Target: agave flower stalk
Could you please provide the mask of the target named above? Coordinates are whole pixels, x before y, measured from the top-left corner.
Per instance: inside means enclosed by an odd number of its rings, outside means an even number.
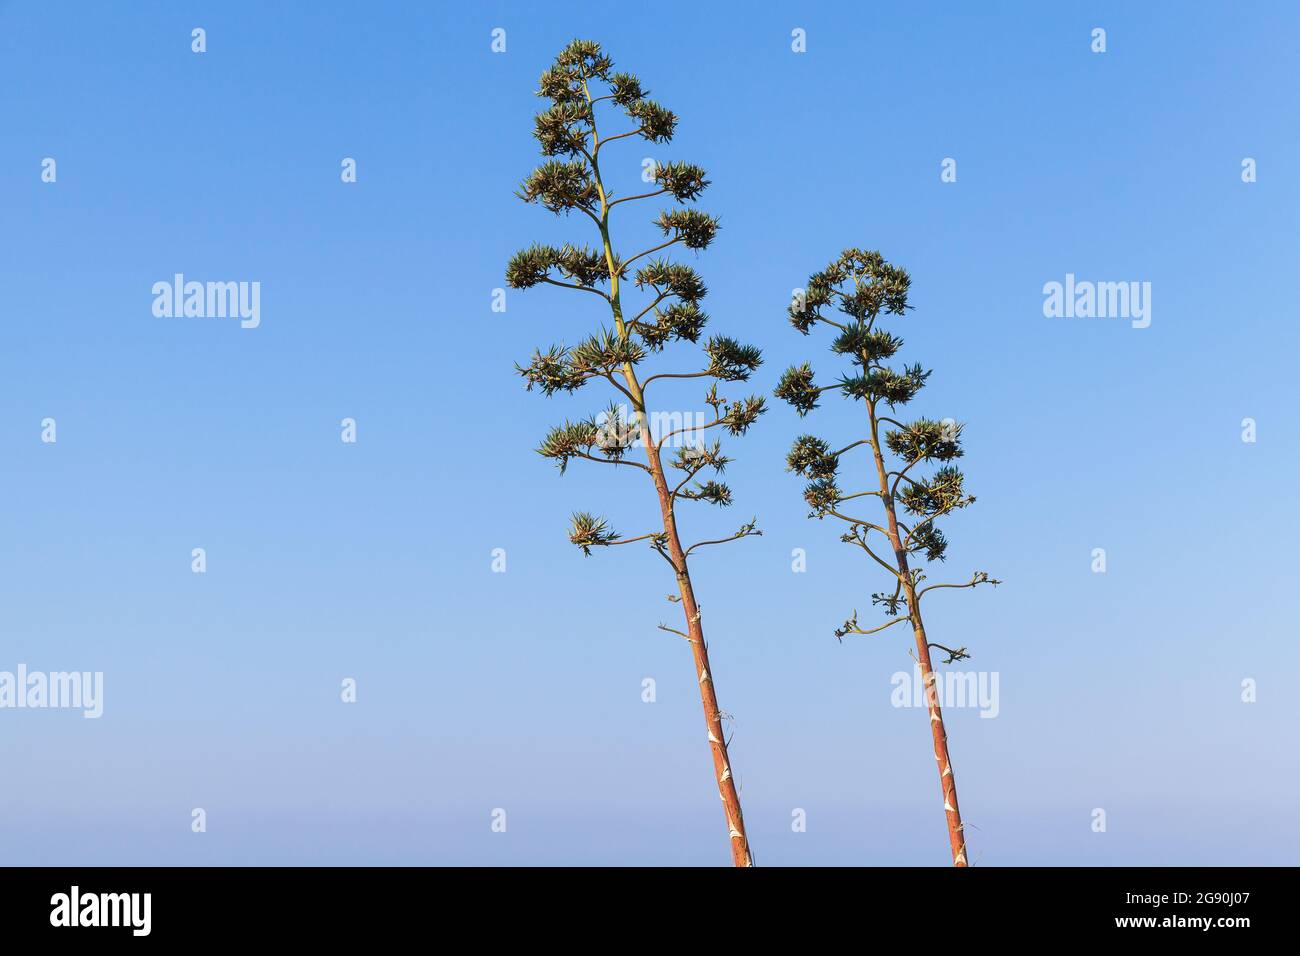
[[[871,602],[887,614],[884,623],[862,627],[856,610],[834,634],[838,638],[873,635],[903,623],[910,625],[915,643],[915,657],[922,677],[953,862],[958,867],[968,866],[965,834],[931,653],[932,648],[946,652],[945,665],[970,657],[965,647],[951,648],[929,641],[922,613],[922,600],[930,591],[1001,583],[980,570],[964,583],[922,585],[927,575],[912,561],[943,561],[948,541],[935,522],[975,501],[965,490],[963,473],[952,463],[962,456],[962,426],[951,419],[900,421],[889,414],[913,401],[931,375],[919,363],[896,370],[885,363],[903,347],[903,340],[876,324],[883,315],[902,317],[908,310],[909,275],[888,263],[876,252],[849,249],[823,270],[811,276],[804,291],[791,302],[788,315],[795,329],[806,335],[818,324],[835,330],[830,351],[851,361],[851,371],[832,384],[817,386],[809,363],[787,369],[774,393],[791,404],[801,418],[817,407],[824,392],[836,392],[865,406],[867,432],[837,449],[821,438],[805,434],[796,440],[786,462],[789,469],[809,479],[804,496],[815,519],[835,518],[850,525],[840,540],[863,551],[893,582],[892,590],[871,594]],[[867,453],[865,490],[849,492],[840,489],[844,458],[859,450]],[[866,506],[871,498],[877,498],[882,515],[874,521],[851,514]],[[927,477],[922,470],[929,465],[937,466]]]
[[[564,470],[573,459],[610,465],[616,470],[645,473],[658,504],[659,526],[642,534],[624,538],[603,518],[584,511],[573,515],[569,539],[589,556],[595,548],[645,542],[672,567],[685,628],[659,627],[689,641],[734,865],[753,865],[696,594],[688,562],[696,550],[761,533],[751,520],[733,533],[683,546],[676,506],[689,500],[726,508],[733,501],[730,487],[715,478],[697,480],[706,472],[719,475],[729,461],[708,429],[743,435],[765,409],[761,395],[732,401],[718,395],[718,383],[746,381],[762,362],[759,350],[722,335],[699,342],[708,318],[699,306],[708,289],[693,268],[668,258],[672,249],[705,250],[717,235],[718,219],[682,204],[693,202],[709,184],[701,167],[679,161],[656,165],[652,184],[638,193],[618,197],[601,169],[609,146],[634,136],[658,145],[671,142],[678,118],[651,98],[634,75],[614,71],[612,61],[595,42],[575,40],[541,76],[539,94],[551,104],[536,116],[534,133],[547,160],[524,180],[517,195],[558,215],[577,213],[590,221],[597,246],[536,244],[513,255],[506,270],[507,284],[516,290],[546,284],[584,293],[583,299],[600,299],[613,327],[601,327],[572,347],[557,345],[535,351],[529,363],[517,367],[530,390],[571,393],[596,381],[613,390],[611,406],[603,415],[554,427],[537,450]],[[713,415],[705,424],[652,435],[647,394],[650,386],[683,379],[711,379],[704,398]],[[657,199],[672,205],[651,221],[663,235],[648,248],[625,258],[616,251],[611,224],[614,210]],[[680,342],[695,346],[696,362],[686,370],[646,371],[646,365]],[[631,460],[628,453],[640,445],[645,462]],[[610,114],[618,125],[605,131]],[[631,294],[643,300],[629,307]]]

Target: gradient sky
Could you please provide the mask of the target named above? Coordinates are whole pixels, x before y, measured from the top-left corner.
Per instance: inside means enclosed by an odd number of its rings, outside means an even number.
[[[1296,302],[1299,13],[1291,3],[1011,4],[626,4],[552,14],[521,4],[10,3],[0,1],[0,272],[5,308],[0,385],[0,669],[104,671],[105,714],[0,709],[0,862],[11,864],[727,864],[729,856],[687,647],[654,627],[679,618],[663,561],[639,545],[581,556],[563,533],[571,510],[600,511],[629,536],[651,530],[657,505],[637,476],[575,464],[564,477],[531,450],[551,422],[596,412],[608,399],[595,388],[551,400],[524,391],[512,367],[539,345],[575,341],[602,320],[598,302],[550,288],[508,293],[506,313],[489,308],[509,254],[530,242],[589,237],[511,193],[539,159],[531,131],[537,75],[574,35],[597,40],[681,119],[671,147],[624,141],[607,170],[626,193],[647,158],[699,162],[714,181],[700,206],[722,218],[718,242],[699,258],[712,326],[765,349],[751,390],[768,393],[787,364],[808,358],[829,377],[825,335],[804,339],[784,319],[790,292],[849,245],[878,249],[914,277],[902,357],[935,370],[912,411],[967,421],[965,472],[979,503],[948,523],[950,558],[932,580],[991,570],[1003,587],[935,595],[927,616],[933,640],[970,647],[969,668],[999,673],[1000,715],[949,708],[950,741],[974,864],[1297,864],[1296,643]],[[802,422],[780,402],[731,451],[735,507],[682,506],[686,539],[712,538],[757,514],[764,536],[701,552],[693,565],[721,706],[735,717],[732,755],[758,864],[945,864],[948,850],[924,711],[891,707],[890,675],[911,666],[902,629],[838,644],[830,632],[884,582],[830,524],[811,520],[783,456],[797,433],[856,439],[861,410],[832,402]],[[262,282],[262,326],[153,316],[150,286],[174,275]],[[1042,286],[1065,278],[1152,282],[1152,323],[1044,317]],[[655,207],[628,207],[615,239],[632,252],[648,244]],[[664,389],[665,409],[704,412],[699,388]],[[340,183],[341,158],[357,159],[359,182]],[[358,443],[340,442],[341,418],[358,420]],[[193,547],[207,549],[208,573],[190,573]],[[358,680],[358,703],[339,702],[344,677]],[[208,53],[190,52],[193,27],[207,29]],[[208,833],[189,831],[193,807],[207,810]],[[43,418],[57,419],[58,443],[40,442]],[[57,159],[58,182],[41,183],[42,158]],[[958,182],[940,183],[943,158],[957,159]],[[1257,159],[1258,183],[1241,182],[1242,158]],[[508,572],[491,573],[492,549],[506,548]],[[791,549],[806,549],[807,573],[791,573]],[[1107,53],[1089,51],[1096,26],[1107,29]],[[490,52],[494,27],[507,30],[507,53]],[[807,30],[807,53],[790,51],[792,29]],[[1107,573],[1091,572],[1093,548],[1107,549]],[[495,807],[508,811],[506,834],[489,830]],[[641,702],[643,678],[657,680],[658,702]],[[792,809],[807,811],[807,833],[791,832]],[[1257,420],[1258,442],[1241,441],[1244,417]]]

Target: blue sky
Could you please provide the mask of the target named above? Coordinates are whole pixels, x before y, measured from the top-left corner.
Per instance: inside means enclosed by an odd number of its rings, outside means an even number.
[[[528,243],[590,237],[512,194],[539,158],[531,133],[537,75],[574,35],[597,40],[681,119],[671,147],[626,141],[608,173],[626,189],[638,183],[642,158],[699,162],[714,181],[700,203],[723,222],[716,244],[692,262],[709,285],[710,329],[761,345],[767,358],[751,389],[766,393],[792,361],[833,369],[824,336],[802,339],[783,317],[790,293],[846,246],[875,248],[914,277],[902,357],[935,370],[913,411],[967,422],[966,480],[980,501],[949,523],[949,579],[987,568],[1004,586],[937,596],[926,617],[934,639],[971,648],[970,668],[999,673],[1000,714],[948,709],[950,743],[975,864],[1297,863],[1294,626],[1296,423],[1297,10],[1289,4],[860,5],[624,5],[547,16],[531,6],[0,3],[0,275],[6,304],[0,380],[0,669],[104,671],[104,717],[63,710],[0,709],[0,861],[18,864],[435,863],[726,864],[727,846],[686,647],[654,626],[677,615],[663,562],[638,546],[583,556],[564,539],[571,510],[600,511],[628,535],[650,529],[656,502],[633,477],[575,465],[564,478],[531,450],[552,422],[597,411],[608,398],[592,389],[554,400],[526,393],[512,367],[536,346],[578,339],[602,320],[598,307],[554,288],[508,293],[505,314],[489,308],[509,254]],[[756,515],[765,536],[702,552],[693,564],[722,707],[735,716],[732,756],[758,864],[944,864],[948,851],[923,711],[891,707],[891,674],[911,667],[902,629],[838,645],[830,633],[883,580],[807,510],[783,457],[797,433],[856,439],[856,409],[832,403],[803,422],[777,402],[747,437],[729,442],[734,508],[683,507],[687,539],[710,537]],[[193,279],[261,281],[261,325],[153,316],[151,285],[180,271]],[[1152,323],[1044,317],[1042,288],[1065,278],[1152,283]],[[663,391],[667,410],[705,411],[697,388]],[[628,214],[615,240],[640,250],[654,231]],[[357,159],[358,183],[339,182],[342,158]],[[358,442],[340,442],[342,418],[357,419]],[[207,53],[190,52],[192,28],[207,29]],[[207,573],[190,572],[192,548],[207,549]],[[338,700],[345,677],[358,681],[357,704]],[[1090,52],[1092,28],[1107,29],[1107,52]],[[194,807],[207,810],[207,833],[190,832]],[[1093,548],[1107,550],[1107,573],[1091,572]],[[1243,158],[1256,159],[1258,182],[1241,182]],[[492,549],[506,549],[507,573],[491,572]],[[489,830],[496,807],[508,811],[507,833]],[[945,157],[957,160],[957,182],[939,181]],[[807,551],[807,573],[791,572],[792,549]],[[807,833],[791,832],[792,809],[807,811]],[[57,443],[40,441],[44,418],[57,420]],[[57,160],[57,182],[41,182],[43,158]],[[643,678],[657,680],[657,702],[641,702]]]

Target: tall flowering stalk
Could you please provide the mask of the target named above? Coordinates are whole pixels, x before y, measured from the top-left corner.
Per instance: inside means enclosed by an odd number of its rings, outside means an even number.
[[[787,369],[774,394],[790,403],[802,417],[817,407],[824,392],[835,392],[865,405],[867,432],[836,450],[823,439],[806,434],[795,441],[787,460],[788,467],[809,480],[804,496],[811,509],[810,517],[838,519],[850,525],[840,540],[861,550],[893,580],[893,589],[871,595],[872,604],[885,609],[886,622],[863,628],[856,612],[834,633],[836,637],[873,635],[906,621],[911,627],[915,641],[915,656],[922,676],[953,862],[958,867],[968,866],[965,836],[930,649],[946,652],[945,665],[970,657],[965,647],[951,648],[929,641],[922,615],[922,600],[929,592],[944,588],[970,588],[999,582],[979,570],[966,583],[922,585],[927,575],[910,561],[942,562],[948,544],[937,520],[976,501],[965,491],[963,474],[952,462],[962,456],[961,424],[919,417],[908,424],[883,413],[908,404],[921,391],[931,373],[918,364],[895,369],[886,364],[900,349],[904,341],[876,324],[882,315],[902,317],[908,309],[909,276],[906,271],[888,264],[878,252],[849,249],[823,270],[810,277],[805,290],[792,301],[788,314],[795,329],[806,335],[819,323],[834,330],[831,352],[849,359],[852,369],[833,384],[817,386],[809,363]],[[847,492],[841,489],[843,456],[858,449],[868,452],[865,490]],[[879,523],[845,513],[868,503],[875,496],[883,513]],[[927,477],[917,468],[937,465]]]
[[[599,245],[534,245],[512,256],[505,273],[509,287],[521,289],[548,284],[602,299],[612,321],[572,347],[539,348],[519,370],[530,390],[571,393],[597,379],[614,390],[614,403],[603,415],[554,427],[537,450],[564,470],[574,458],[644,473],[655,491],[662,526],[632,537],[622,537],[602,518],[582,511],[573,516],[569,539],[589,556],[594,548],[646,542],[673,568],[686,631],[660,624],[660,628],[686,639],[691,647],[718,789],[723,804],[734,865],[753,864],[731,764],[688,558],[698,549],[761,533],[751,520],[733,534],[684,546],[679,533],[677,504],[691,500],[726,508],[733,501],[730,487],[715,478],[695,480],[704,473],[720,474],[728,462],[718,440],[708,444],[696,433],[718,428],[737,436],[745,433],[765,409],[761,395],[732,402],[718,395],[718,382],[746,381],[762,362],[760,350],[720,335],[698,344],[708,318],[699,307],[707,288],[693,268],[666,258],[671,246],[703,251],[714,240],[719,224],[713,216],[680,205],[664,210],[653,221],[664,241],[624,259],[611,239],[611,214],[616,207],[662,197],[666,203],[692,203],[709,184],[701,167],[676,161],[656,166],[651,190],[616,198],[601,170],[606,146],[635,136],[656,144],[671,142],[678,117],[650,98],[635,75],[618,72],[596,42],[574,40],[541,76],[539,94],[551,104],[536,116],[534,133],[547,160],[525,179],[517,195],[558,215],[576,212],[592,222]],[[712,421],[654,436],[649,426],[647,390],[652,383],[680,379],[712,379],[703,400],[713,409]],[[699,346],[699,363],[686,371],[645,372],[644,366],[681,341]],[[597,114],[622,119],[619,129],[601,135]],[[641,296],[640,307],[624,305],[631,285]],[[638,444],[644,449],[645,463],[630,460],[626,454]],[[673,436],[683,436],[672,453],[665,462],[665,446]]]

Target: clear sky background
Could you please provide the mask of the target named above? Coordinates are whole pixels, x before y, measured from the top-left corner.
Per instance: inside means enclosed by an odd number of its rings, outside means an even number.
[[[490,310],[508,255],[526,244],[587,236],[512,194],[539,159],[531,133],[537,75],[573,36],[595,39],[681,118],[672,146],[619,142],[607,167],[616,188],[635,188],[644,158],[699,162],[714,181],[699,205],[723,220],[714,248],[689,260],[707,280],[712,327],[765,349],[751,390],[769,393],[786,365],[809,357],[829,377],[825,335],[801,338],[784,319],[791,291],[850,244],[879,250],[914,276],[902,357],[935,370],[913,411],[968,422],[965,471],[979,502],[946,525],[953,545],[937,581],[989,569],[1004,586],[932,596],[932,639],[971,648],[970,668],[999,673],[1000,715],[950,707],[948,729],[974,864],[1297,864],[1297,517],[1296,285],[1300,13],[1293,4],[619,4],[549,13],[525,4],[10,3],[0,1],[0,285],[0,669],[104,671],[105,714],[0,709],[0,862],[16,864],[727,864],[728,852],[688,648],[654,626],[678,619],[667,568],[640,545],[583,556],[564,537],[571,510],[599,511],[629,536],[652,529],[657,505],[638,475],[575,464],[564,477],[531,450],[551,422],[595,412],[608,400],[595,387],[555,400],[526,393],[512,367],[539,345],[575,341],[602,320],[598,301],[547,288],[508,293],[506,313]],[[735,717],[732,755],[758,864],[943,864],[949,855],[925,712],[891,707],[891,675],[912,665],[902,629],[838,644],[830,632],[884,580],[828,523],[812,521],[783,459],[794,435],[859,438],[859,410],[833,402],[802,423],[780,402],[732,451],[733,509],[682,506],[686,540],[713,537],[756,515],[765,534],[692,558],[721,706]],[[261,281],[262,325],[153,316],[151,286],[179,271],[194,279]],[[1152,323],[1044,317],[1042,287],[1065,278],[1152,282]],[[615,238],[629,253],[648,246],[655,207],[626,207]],[[664,389],[661,409],[704,412],[700,388]],[[688,346],[667,353],[672,368],[694,368]],[[340,442],[341,418],[358,420],[357,444]],[[339,182],[342,158],[357,159],[358,183]],[[193,547],[207,549],[208,573],[190,572]],[[1107,53],[1090,52],[1092,28],[1107,29]],[[1257,159],[1258,183],[1241,182],[1242,158]],[[358,681],[358,703],[339,702],[345,677]],[[209,52],[191,53],[190,29],[202,26]],[[57,419],[57,444],[40,442],[43,418]],[[57,159],[57,183],[41,183],[42,158]],[[944,157],[957,159],[958,182],[939,181]],[[208,833],[190,832],[194,807],[207,810]],[[508,811],[506,834],[489,830],[494,807]],[[1091,572],[1093,548],[1107,549],[1107,573]],[[807,53],[791,52],[792,29],[807,30]],[[506,549],[507,573],[491,572],[492,549]],[[792,549],[806,549],[807,573],[791,572]],[[507,52],[490,52],[494,27],[506,29]],[[641,702],[643,678],[657,680],[657,702]]]

